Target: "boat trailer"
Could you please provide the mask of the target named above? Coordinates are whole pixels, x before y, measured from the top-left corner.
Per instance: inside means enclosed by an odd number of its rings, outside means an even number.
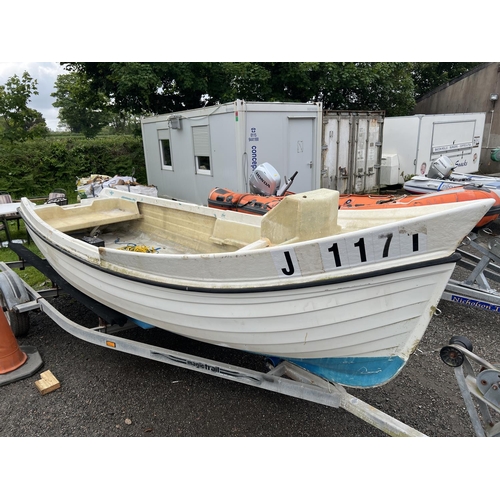
[[[89,298],[67,283],[53,270],[45,260],[39,258],[22,245],[11,243],[10,246],[22,260],[10,263],[0,262],[0,294],[2,305],[12,327],[17,329],[16,336],[26,335],[29,324],[27,317],[29,311],[40,310],[66,331],[77,338],[96,345],[259,388],[334,408],[342,408],[390,436],[426,437],[426,435],[353,396],[341,385],[329,382],[287,361],[283,361],[266,372],[253,370],[120,337],[112,334],[138,326],[124,316]],[[453,337],[448,345],[441,349],[441,360],[453,368],[475,432],[477,436],[500,436],[500,423],[494,424],[488,406],[500,413],[500,369],[473,354],[471,342],[464,337]],[[472,234],[468,243],[483,256],[479,257],[459,249],[462,255],[461,266],[472,271],[468,278],[461,282],[450,280],[443,295],[443,299],[489,310],[500,312],[500,295],[488,285],[488,277],[500,283],[500,240],[492,239],[487,249],[477,243]],[[92,328],[81,326],[60,313],[45,297],[56,297],[61,289],[81,302],[99,317],[99,326]],[[52,288],[38,292],[22,280],[11,268],[22,268],[31,264],[57,285]],[[479,374],[475,376],[471,361],[479,364]],[[477,412],[473,399],[477,401],[481,416]]]
[[[500,293],[490,285],[490,280],[500,284],[500,237],[490,236],[485,245],[478,242],[478,237],[476,233],[470,233],[463,243],[456,251],[462,256],[456,265],[471,272],[466,279],[461,281],[450,279],[442,296],[444,300],[494,312],[500,312]],[[470,247],[475,253],[466,251]]]

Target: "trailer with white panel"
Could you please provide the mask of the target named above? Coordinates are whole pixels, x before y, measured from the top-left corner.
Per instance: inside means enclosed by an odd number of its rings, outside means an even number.
[[[447,156],[454,162],[457,172],[468,173],[478,172],[483,138],[486,113],[460,113],[452,114],[418,115],[386,118],[384,124],[381,169],[381,185],[403,184],[404,180],[413,175],[426,175],[432,161],[443,155]]]

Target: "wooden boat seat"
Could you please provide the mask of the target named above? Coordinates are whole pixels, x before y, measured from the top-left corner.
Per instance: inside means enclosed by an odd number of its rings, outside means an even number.
[[[45,221],[53,227],[63,232],[67,232],[95,227],[120,222],[136,220],[142,217],[140,213],[136,202],[119,198],[105,199],[96,198],[90,203],[65,206],[53,205],[42,206],[37,210],[37,214]]]
[[[266,238],[274,245],[292,243],[334,235],[340,233],[340,228],[337,223],[339,196],[339,192],[328,189],[321,189],[287,196],[275,207],[262,217],[261,230],[261,238]]]

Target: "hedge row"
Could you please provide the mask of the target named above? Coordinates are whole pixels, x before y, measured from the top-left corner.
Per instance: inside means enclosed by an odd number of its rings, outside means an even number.
[[[77,179],[93,174],[116,175],[131,175],[132,171],[139,182],[145,184],[147,180],[142,140],[138,137],[117,135],[91,139],[53,136],[46,139],[38,139],[15,144],[0,144],[0,191],[9,192],[14,200],[23,196],[32,197],[45,196],[55,188],[65,188],[71,201],[71,194],[75,192]]]

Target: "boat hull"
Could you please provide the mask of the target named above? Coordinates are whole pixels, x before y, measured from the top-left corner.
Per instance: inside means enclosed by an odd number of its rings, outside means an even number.
[[[264,291],[229,293],[170,288],[115,274],[90,265],[61,252],[32,233],[34,241],[50,263],[64,279],[94,299],[138,321],[197,340],[226,347],[289,360],[329,380],[351,387],[371,387],[384,384],[396,376],[422,337],[455,265],[455,259],[442,263],[379,275],[375,273],[353,280],[279,291]]]
[[[442,207],[422,207],[417,210],[405,209],[348,213],[339,218],[340,226],[329,236],[293,243],[280,243],[268,248],[213,254],[179,255],[141,254],[108,247],[96,247],[55,229],[36,214],[50,211],[32,209],[27,201],[22,202],[21,212],[32,239],[51,265],[64,279],[90,297],[138,321],[203,342],[291,361],[331,381],[351,387],[365,388],[379,386],[393,379],[404,365],[424,334],[458,259],[455,249],[491,205],[491,199]],[[203,225],[212,224],[217,228],[217,216],[233,224],[239,223],[265,231],[265,222],[274,221],[288,202],[295,203],[291,198],[264,217],[227,213],[202,207],[181,206],[193,227],[197,215],[208,216]],[[176,202],[129,195],[142,203],[173,208]],[[356,224],[374,217],[379,226],[356,230]],[[162,224],[181,224],[171,210]],[[77,207],[68,207],[63,215],[78,211]],[[115,220],[122,220],[121,211],[114,210]],[[92,202],[93,208],[105,202],[100,199]],[[280,239],[282,233],[274,230],[273,237]],[[319,212],[312,207],[312,214],[317,220]],[[331,231],[330,215],[324,217]],[[308,211],[301,205],[300,217]],[[161,223],[155,219],[158,232]],[[64,207],[52,207],[53,212]],[[448,224],[446,233],[441,229]]]

